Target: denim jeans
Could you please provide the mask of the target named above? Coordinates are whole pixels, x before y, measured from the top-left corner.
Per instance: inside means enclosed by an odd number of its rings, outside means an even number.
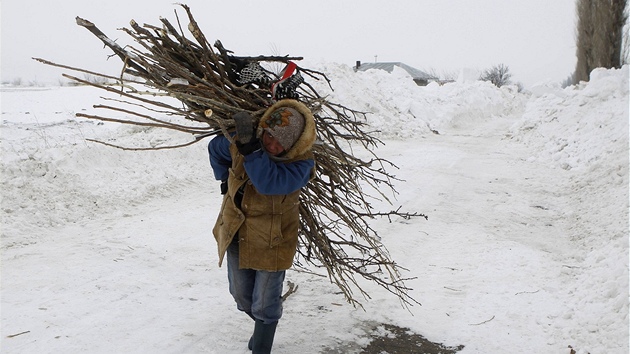
[[[261,321],[266,324],[270,324],[278,321],[282,315],[282,295],[283,283],[285,276],[285,271],[272,272],[259,270],[247,269],[239,269],[239,246],[237,242],[233,242],[228,248],[227,253],[227,262],[229,286],[229,290],[237,305],[238,310],[245,312],[252,317]]]

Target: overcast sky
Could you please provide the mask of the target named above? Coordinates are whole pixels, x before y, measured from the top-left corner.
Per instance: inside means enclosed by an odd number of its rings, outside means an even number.
[[[514,80],[529,86],[544,81],[562,82],[575,70],[575,0],[299,0],[229,0],[191,0],[186,2],[210,42],[220,38],[226,48],[232,50],[238,55],[281,55],[302,56],[309,60],[325,60],[353,66],[358,59],[363,62],[386,61],[403,62],[418,69],[443,73],[458,72],[461,68],[484,69],[502,63],[509,67]],[[111,52],[103,47],[99,40],[75,22],[76,15],[92,21],[108,36],[122,44],[133,44],[130,38],[117,28],[129,26],[129,20],[158,25],[160,16],[176,23],[175,10],[186,27],[184,11],[172,1],[156,0],[111,0],[103,1],[67,0],[61,1],[1,0],[1,76],[3,82],[20,79],[24,82],[59,82],[61,70],[35,62],[31,57],[40,57],[51,61],[110,74],[120,72],[121,62],[118,58],[106,59]]]

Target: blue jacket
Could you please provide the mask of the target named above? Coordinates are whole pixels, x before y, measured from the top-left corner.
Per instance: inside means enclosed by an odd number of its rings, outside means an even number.
[[[311,177],[311,172],[314,166],[314,161],[310,159],[291,162],[274,161],[269,154],[260,149],[244,157],[245,159],[244,166],[250,180],[259,193],[267,195],[280,195],[289,194],[300,189],[306,185]],[[227,180],[230,168],[232,167],[232,158],[230,152],[230,141],[222,135],[212,138],[208,146],[210,161],[216,179],[223,181]]]

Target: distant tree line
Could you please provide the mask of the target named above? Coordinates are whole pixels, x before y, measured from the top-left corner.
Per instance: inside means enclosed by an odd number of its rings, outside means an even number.
[[[494,65],[489,68],[480,71],[478,79],[482,81],[486,81],[491,83],[499,88],[506,85],[515,85],[519,91],[519,92],[525,90],[521,82],[512,83],[512,74],[509,68],[506,64],[501,63],[501,64]],[[457,80],[459,73],[456,71],[447,71],[440,74],[433,68],[422,70],[431,77],[430,81],[436,82],[440,84],[444,84],[449,82],[453,82]]]

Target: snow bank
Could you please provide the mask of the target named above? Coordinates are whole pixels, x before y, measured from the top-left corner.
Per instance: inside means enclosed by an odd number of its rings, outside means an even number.
[[[557,166],[565,169],[578,168],[585,168],[602,159],[607,159],[609,154],[627,153],[628,117],[628,65],[621,69],[613,70],[597,69],[593,71],[590,82],[581,86],[573,86],[532,97],[520,122],[514,125],[512,130],[516,139],[534,147],[539,153],[531,158],[546,161],[553,161]]]
[[[546,93],[531,98],[521,121],[512,127],[513,138],[528,145],[535,153],[529,160],[551,164],[568,176],[568,182],[564,189],[556,192],[565,195],[567,202],[565,206],[566,229],[576,248],[567,252],[564,275],[573,280],[565,290],[571,301],[556,325],[569,337],[581,339],[591,353],[620,353],[627,349],[628,323],[628,209],[629,115],[628,88],[629,66],[616,70],[595,69],[591,74],[589,83]],[[625,343],[619,343],[617,338],[625,338]]]
[[[442,134],[448,134],[455,129],[465,128],[473,129],[481,123],[497,118],[502,119],[522,112],[527,96],[518,93],[516,87],[508,86],[498,89],[490,83],[479,81],[459,83],[448,83],[442,86],[436,83],[432,83],[424,87],[416,85],[405,70],[394,70],[391,74],[377,69],[356,72],[349,66],[330,63],[313,63],[317,68],[328,75],[332,80],[332,91],[326,82],[320,82],[314,85],[319,92],[328,95],[333,102],[347,102],[348,107],[367,113],[367,121],[372,129],[378,131],[381,138],[394,139],[408,139],[428,134],[434,130]]]
[[[44,89],[3,89],[2,124],[2,201],[3,247],[35,243],[39,235],[36,228],[60,226],[96,217],[105,210],[112,214],[119,213],[124,214],[126,209],[143,203],[150,199],[171,196],[187,184],[209,176],[206,148],[200,144],[185,148],[163,151],[125,151],[86,141],[90,138],[130,147],[149,147],[164,144],[190,141],[189,136],[164,130],[133,126],[121,126],[117,124],[75,118],[74,113],[85,111],[93,104],[99,103],[98,91],[85,87],[57,87]]]

